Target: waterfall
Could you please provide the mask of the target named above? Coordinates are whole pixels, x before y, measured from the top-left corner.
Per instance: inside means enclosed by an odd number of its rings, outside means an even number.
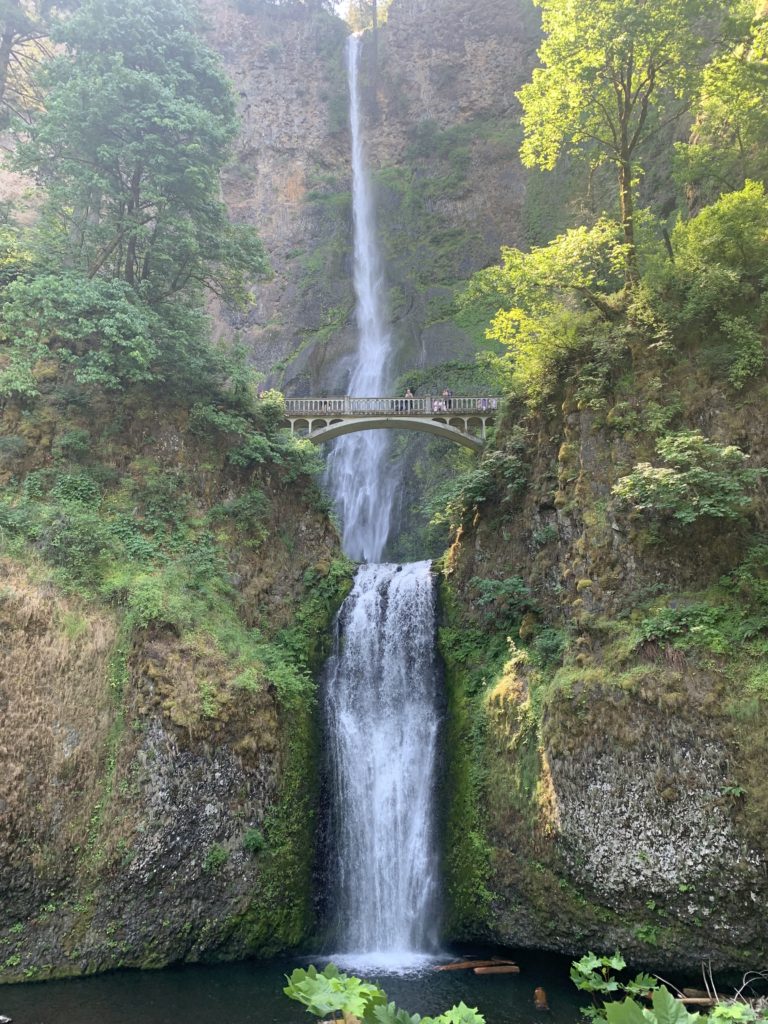
[[[324,681],[324,704],[331,818],[328,880],[341,956],[334,954],[335,962],[397,971],[420,963],[437,948],[437,845],[434,801],[440,701],[435,646],[435,595],[429,561],[400,566],[379,563],[386,545],[396,487],[387,464],[388,432],[374,429],[338,439],[329,461],[328,479],[342,517],[344,550],[353,558],[371,563],[362,565],[337,619],[335,649],[327,664]],[[360,39],[351,37],[348,52],[352,148],[354,233],[354,272],[359,338],[356,365],[350,379],[349,394],[359,397],[384,395],[389,384],[392,343],[381,303],[383,283],[377,247],[373,198],[364,158],[358,78]]]
[[[381,396],[391,387],[390,360],[392,345],[382,304],[383,278],[378,251],[373,196],[365,159],[359,89],[360,38],[353,35],[348,41],[347,64],[350,99],[350,125],[352,145],[352,187],[354,238],[353,280],[357,303],[358,347],[355,365],[348,384],[348,394],[358,397]],[[341,518],[344,550],[355,560],[378,561],[382,558],[389,531],[391,509],[396,488],[387,473],[388,431],[371,429],[336,440],[328,462],[328,483]]]
[[[434,593],[429,561],[400,566],[384,564],[362,566],[339,617],[336,645],[326,667],[325,703],[333,812],[332,888],[338,938],[347,957],[334,956],[335,961],[395,970],[416,964],[436,949],[437,867],[434,797],[439,717],[439,678],[435,650]]]

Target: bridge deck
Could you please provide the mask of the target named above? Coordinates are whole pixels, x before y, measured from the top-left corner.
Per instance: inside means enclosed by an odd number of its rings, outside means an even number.
[[[479,398],[427,396],[410,398],[355,397],[291,398],[285,400],[286,415],[289,419],[325,417],[393,416],[423,417],[431,418],[435,415],[455,414],[463,417],[470,416],[489,417],[500,407],[501,399],[494,397]]]

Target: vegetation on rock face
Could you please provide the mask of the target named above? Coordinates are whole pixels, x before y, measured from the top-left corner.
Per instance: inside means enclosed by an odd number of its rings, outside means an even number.
[[[443,560],[445,621],[441,634],[450,698],[463,743],[453,742],[447,789],[468,824],[447,815],[450,931],[575,951],[586,943],[619,944],[637,959],[693,964],[704,953],[720,964],[750,966],[764,957],[768,936],[750,909],[756,866],[768,853],[757,823],[766,821],[764,653],[767,637],[763,589],[766,443],[760,422],[765,401],[768,318],[768,203],[759,154],[768,116],[755,95],[765,73],[764,18],[751,3],[721,11],[719,4],[593,4],[572,33],[572,5],[543,1],[545,65],[522,91],[528,160],[550,168],[568,152],[572,176],[607,158],[621,168],[620,144],[650,140],[622,171],[623,200],[607,211],[585,204],[582,222],[529,249],[503,248],[501,262],[473,276],[461,301],[470,309],[493,308],[486,331],[505,348],[498,360],[509,398],[488,450],[435,499],[431,514],[456,528],[456,541]],[[701,860],[672,822],[683,822],[691,798],[709,807],[716,823],[709,858]],[[640,203],[639,171],[686,186],[685,205],[661,216]],[[657,127],[686,108],[696,123],[689,143],[677,145]],[[695,798],[678,750],[687,749],[710,779]],[[679,45],[687,50],[683,74],[666,63]],[[688,860],[658,854],[664,842],[686,848]],[[646,768],[655,758],[663,767],[663,779]],[[718,82],[730,106],[718,102]]]
[[[735,446],[722,446],[706,440],[699,432],[683,432],[663,437],[657,442],[657,454],[667,465],[657,468],[648,463],[641,463],[627,476],[620,478],[612,490],[623,502],[648,515],[672,518],[680,524],[690,524],[704,517],[734,519],[742,517],[752,502],[748,493],[763,475],[764,470],[744,467],[748,456]]]
[[[32,226],[15,225],[12,209],[0,243],[0,571],[11,584],[7,605],[17,667],[12,705],[0,728],[20,731],[50,769],[47,783],[30,774],[10,809],[12,843],[0,843],[0,855],[25,881],[24,892],[8,888],[0,928],[9,951],[2,978],[42,977],[281,949],[299,942],[311,925],[314,669],[322,656],[327,627],[351,577],[315,483],[317,452],[284,430],[282,395],[262,391],[241,350],[210,342],[204,287],[237,305],[266,268],[262,247],[251,229],[231,225],[219,196],[219,175],[237,128],[231,91],[217,59],[202,40],[193,6],[178,2],[156,5],[90,0],[52,19],[55,48],[45,52],[36,80],[42,100],[18,128],[17,165],[33,173],[40,186],[40,215]],[[155,901],[145,898],[161,868],[156,857],[180,857],[180,868]],[[36,606],[38,591],[56,593],[63,610],[47,623],[23,609]],[[26,711],[27,645],[39,648],[36,699]],[[64,795],[66,827],[49,830],[51,784]],[[47,732],[54,704],[68,724],[64,746]],[[177,824],[172,838],[153,808],[162,806]],[[81,676],[90,707],[69,699]],[[204,792],[211,815],[189,813]],[[59,649],[57,673],[49,672],[49,647]],[[62,955],[40,957],[54,936]],[[10,927],[24,916],[31,924],[19,934]]]

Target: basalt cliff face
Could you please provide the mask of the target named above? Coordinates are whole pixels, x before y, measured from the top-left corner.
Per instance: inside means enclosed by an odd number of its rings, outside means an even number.
[[[745,968],[764,961],[768,945],[764,906],[768,893],[766,712],[761,684],[761,603],[752,603],[764,571],[765,493],[757,495],[748,521],[702,520],[686,529],[627,515],[612,490],[618,478],[653,452],[643,427],[619,422],[627,407],[614,391],[600,410],[586,408],[567,387],[540,415],[512,409],[497,435],[497,460],[486,494],[445,559],[443,650],[447,661],[451,712],[448,741],[459,751],[450,772],[448,891],[456,931],[574,954],[589,948],[620,949],[636,963],[693,968],[705,960],[720,968]],[[737,442],[757,466],[768,459],[768,439],[759,410],[766,397],[766,379],[757,380],[735,401],[711,383],[706,370],[682,357],[678,366],[663,365],[669,391],[682,398],[685,420],[724,444]],[[624,382],[637,409],[651,399],[645,387],[665,362],[637,349],[635,369],[624,364]]]
[[[313,347],[317,366],[331,365],[334,357],[314,341],[327,339],[330,324],[344,333],[350,331],[352,305],[348,260],[349,208],[343,196],[329,209],[320,201],[329,180],[342,181],[348,191],[349,157],[344,49],[348,30],[344,22],[313,5],[298,3],[279,5],[262,0],[241,4],[228,2],[206,4],[210,42],[220,51],[237,96],[242,128],[231,165],[223,180],[223,194],[234,218],[257,226],[268,252],[273,276],[256,287],[253,305],[245,315],[217,309],[218,329],[244,341],[256,365],[273,383],[283,384],[285,367]]]
[[[450,307],[456,288],[472,271],[496,259],[500,244],[523,243],[530,232],[524,214],[526,177],[517,157],[519,111],[514,93],[530,74],[538,36],[537,14],[527,2],[444,0],[433,4],[395,0],[379,33],[376,58],[369,38],[363,56],[369,160],[375,179],[387,294],[401,370],[472,356],[479,333],[455,322]],[[226,3],[210,9],[212,40],[222,54],[239,98],[243,129],[235,160],[224,182],[225,197],[235,216],[257,224],[269,253],[275,276],[259,288],[256,304],[246,319],[219,310],[220,329],[235,332],[253,354],[254,363],[288,393],[343,392],[355,343],[354,302],[350,284],[351,237],[350,176],[345,54],[346,26],[329,14],[304,4],[275,5],[257,0],[249,4]]]
[[[188,410],[151,395],[133,395],[121,405],[119,436],[114,435],[114,400],[63,416],[49,382],[46,394],[23,409],[9,400],[2,413],[0,481],[26,480],[27,499],[3,508],[3,550],[0,556],[0,884],[0,982],[86,974],[122,966],[155,967],[175,962],[266,954],[297,944],[312,928],[311,871],[317,793],[314,788],[314,688],[309,671],[320,665],[334,610],[342,599],[350,572],[310,480],[276,465],[255,470],[232,467],[224,437],[206,438],[190,427]],[[101,480],[100,494],[59,504],[48,487],[73,476]],[[74,463],[53,456],[78,430],[91,438]],[[39,515],[47,525],[25,529]],[[129,558],[120,554],[127,536]]]

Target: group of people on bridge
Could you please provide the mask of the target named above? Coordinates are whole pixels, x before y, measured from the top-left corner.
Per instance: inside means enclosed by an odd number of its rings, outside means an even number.
[[[452,412],[453,404],[454,391],[447,387],[442,390],[442,395],[431,398],[431,409],[433,413]],[[398,411],[413,411],[416,406],[416,397],[412,388],[408,387],[405,392]],[[497,400],[493,398],[477,398],[476,403],[476,409],[483,412],[495,411],[497,406]]]

